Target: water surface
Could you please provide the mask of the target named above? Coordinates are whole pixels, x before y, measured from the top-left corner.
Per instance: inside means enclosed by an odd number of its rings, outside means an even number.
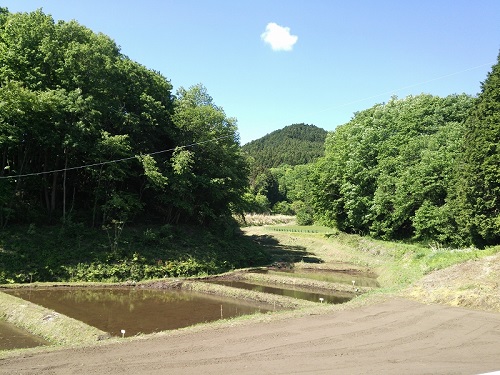
[[[127,336],[143,333],[150,333],[181,328],[199,323],[206,322],[243,315],[271,311],[272,307],[262,304],[254,304],[221,297],[210,296],[199,293],[185,291],[117,288],[54,288],[40,289],[18,289],[9,291],[8,293],[40,305],[81,321],[116,336],[121,336],[121,330],[125,330]]]
[[[316,302],[332,303],[336,304],[348,302],[354,296],[347,293],[340,293],[342,292],[335,293],[306,291],[303,289],[287,285],[286,288],[279,286],[262,285],[244,281],[220,280],[212,280],[207,282],[238,288],[280,295]]]
[[[37,346],[48,345],[48,342],[41,338],[32,334],[27,331],[20,328],[12,324],[2,320],[0,320],[0,350],[7,350],[36,347]]]

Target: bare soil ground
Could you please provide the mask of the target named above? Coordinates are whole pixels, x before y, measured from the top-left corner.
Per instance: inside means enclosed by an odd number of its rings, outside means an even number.
[[[248,374],[477,374],[500,371],[500,254],[479,260],[466,262],[428,275],[398,296],[373,296],[348,303],[344,307],[335,306],[312,309],[226,322],[179,331],[102,343],[93,347],[26,351],[0,359],[0,374]],[[334,259],[337,255],[325,250]]]
[[[382,302],[323,315],[303,316],[284,320],[252,322],[172,335],[159,335],[140,340],[125,341],[98,347],[64,350],[19,356],[0,361],[0,373],[5,374],[248,374],[296,374],[309,373],[322,374],[475,374],[500,370],[500,314],[440,305],[428,305],[399,298],[393,298]]]

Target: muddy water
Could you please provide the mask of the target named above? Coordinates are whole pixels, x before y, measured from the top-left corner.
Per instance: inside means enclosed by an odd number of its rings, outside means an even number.
[[[353,296],[346,293],[338,293],[334,294],[326,293],[310,292],[294,288],[292,286],[288,286],[288,288],[283,288],[276,286],[267,286],[240,281],[222,280],[209,281],[209,282],[233,287],[237,288],[257,291],[261,292],[281,295],[315,302],[332,303],[336,304],[348,302]]]
[[[0,320],[0,350],[6,350],[26,348],[36,347],[37,346],[48,345],[48,343],[43,339],[31,334],[30,333],[7,322]]]
[[[222,318],[227,318],[259,312],[269,312],[273,307],[262,305],[247,303],[221,297],[208,296],[191,292],[137,289],[73,288],[52,288],[50,289],[21,289],[9,291],[9,293],[58,312],[110,333],[114,336],[121,336],[121,330],[125,330],[125,336],[135,335],[139,333],[149,333],[180,328],[203,322],[215,321]]]
[[[305,278],[328,282],[350,284],[354,281],[356,286],[371,287],[378,287],[380,286],[376,279],[370,275],[365,273],[351,273],[334,271],[310,269],[287,269],[285,270],[257,270],[254,272],[262,273],[301,278]]]

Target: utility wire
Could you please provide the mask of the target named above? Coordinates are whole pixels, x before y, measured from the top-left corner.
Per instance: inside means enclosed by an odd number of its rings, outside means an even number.
[[[130,160],[135,159],[139,156],[148,156],[155,155],[176,150],[177,149],[182,149],[192,147],[198,145],[215,142],[216,141],[228,138],[233,136],[231,135],[228,135],[216,138],[205,141],[197,142],[190,144],[162,150],[144,154],[136,155],[124,158],[95,163],[77,166],[64,168],[41,172],[37,172],[18,175],[6,176],[0,176],[0,179],[9,179],[25,177],[33,176],[37,176],[54,173],[86,168],[104,165],[110,164],[117,163]]]
[[[317,111],[310,115],[313,115],[329,111],[335,109],[344,107],[361,102],[390,94],[393,94],[397,92],[411,88],[429,83],[460,74],[486,66],[495,64],[495,62],[489,62],[491,63],[486,63],[473,67],[468,68],[463,70],[451,73],[424,81],[417,83],[405,86],[397,89],[377,94],[367,97],[336,105]]]
[[[456,72],[441,76],[421,82],[402,87],[398,89],[393,90],[363,98],[330,107],[324,109],[310,114],[312,115],[351,105],[360,102],[400,91],[432,82],[473,70],[489,65],[495,64],[494,62],[490,62]],[[116,163],[134,159],[136,159],[138,155],[134,155],[134,156],[118,159],[96,163],[48,171],[9,176],[0,176],[0,179],[8,179],[42,175],[47,174],[91,167]],[[175,150],[177,148],[186,148],[227,138],[233,135],[229,135],[201,142],[186,145],[154,152],[143,154],[147,156],[159,154]]]

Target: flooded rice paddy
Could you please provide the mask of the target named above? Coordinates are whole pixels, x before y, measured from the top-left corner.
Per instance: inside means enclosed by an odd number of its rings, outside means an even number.
[[[5,292],[78,320],[108,333],[113,336],[130,336],[177,329],[201,323],[257,313],[265,313],[275,310],[275,305],[240,300],[190,291],[165,289],[93,287],[55,287],[47,288],[36,287],[9,290]],[[207,282],[231,287],[284,296],[321,303],[339,304],[347,302],[354,297],[354,293],[332,291],[289,284],[271,284],[230,278],[205,280]],[[344,272],[320,269],[285,269],[270,268],[254,270],[254,272],[334,283],[350,284],[362,287],[379,287],[376,279],[372,274],[356,272]],[[0,320],[0,350],[31,347],[48,344],[42,339],[34,336],[23,330]]]
[[[264,313],[272,311],[273,307],[269,305],[238,301],[233,299],[185,291],[118,288],[65,288],[29,289],[14,289],[8,293],[53,310],[109,333],[114,336],[122,336],[121,330],[125,330],[125,336],[150,333],[181,328],[205,322],[209,322],[224,318],[228,318],[260,312]]]
[[[353,295],[351,294],[338,292],[336,293],[318,292],[308,291],[288,285],[286,287],[278,286],[263,285],[244,281],[220,280],[212,280],[208,282],[242,289],[286,296],[294,298],[306,300],[314,302],[334,303],[335,304],[344,303],[352,299]]]
[[[26,348],[30,348],[38,346],[46,345],[48,344],[45,340],[11,324],[7,322],[0,320],[0,350],[6,350]]]

